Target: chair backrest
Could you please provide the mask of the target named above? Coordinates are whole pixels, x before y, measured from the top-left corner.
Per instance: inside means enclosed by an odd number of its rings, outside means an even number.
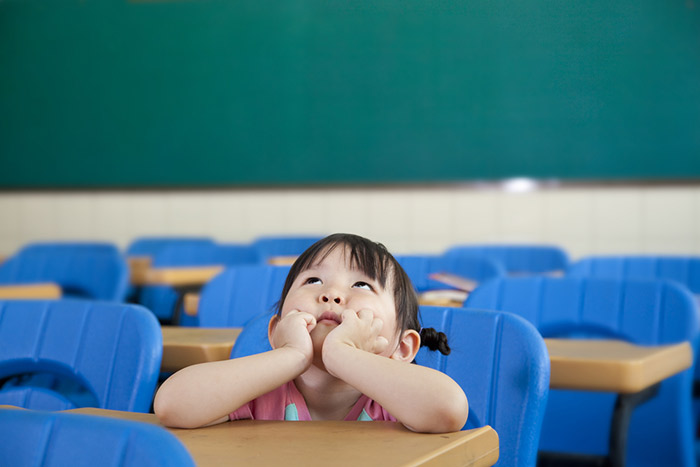
[[[544,337],[597,337],[622,339],[639,345],[658,345],[689,341],[697,351],[699,321],[695,302],[689,292],[678,284],[668,281],[617,280],[613,279],[528,277],[524,278],[497,278],[482,284],[471,293],[465,302],[466,306],[502,310],[519,314],[535,325]],[[630,465],[694,465],[694,427],[691,405],[692,367],[664,381],[657,396],[634,410],[628,435],[627,459]],[[573,391],[551,390],[543,427],[540,448],[547,451],[570,452],[599,455],[607,454],[611,414],[615,398],[613,394]]]
[[[308,236],[263,236],[259,237],[252,242],[251,246],[257,250],[262,262],[272,257],[281,256],[297,256],[304,252],[309,247],[317,241],[324,237],[321,236],[306,235]]]
[[[157,467],[162,466],[194,467],[194,462],[186,449],[178,439],[164,428],[147,423],[89,415],[16,409],[0,409],[0,457],[4,466],[82,466],[105,465]]]
[[[271,310],[280,297],[290,267],[259,264],[235,266],[228,268],[205,285],[201,292],[198,310],[199,327],[242,327],[252,318],[260,314]]]
[[[695,294],[700,296],[700,257],[694,256],[629,255],[619,255],[617,256],[592,256],[583,258],[575,262],[567,269],[566,274],[572,276],[577,276],[622,279],[665,279],[677,281],[682,284]]]
[[[0,388],[0,403],[35,409],[56,410],[87,406],[118,410],[147,412],[150,407],[160,368],[162,353],[162,335],[157,321],[149,311],[138,305],[65,299],[56,301],[0,301],[0,381],[7,380]]]
[[[268,324],[274,313],[270,312],[265,312],[249,320],[237,338],[231,353],[231,358],[237,358],[257,354],[271,350],[271,346],[268,337]]]
[[[410,278],[415,288],[419,293],[431,290],[450,289],[449,285],[429,278],[430,274],[435,273],[446,272],[478,282],[503,275],[505,275],[505,269],[498,263],[490,259],[476,256],[467,257],[421,254],[415,255],[396,255],[395,257]]]
[[[501,264],[509,274],[535,274],[559,271],[563,272],[569,264],[569,257],[565,250],[557,246],[549,245],[502,244],[502,245],[494,244],[490,245],[456,245],[445,252],[445,256],[478,256],[491,259]]]
[[[180,237],[157,236],[153,237],[140,237],[131,242],[127,248],[126,253],[133,256],[146,255],[153,256],[164,247],[171,245],[182,245],[192,243],[213,244],[214,240],[208,237]]]
[[[548,397],[550,368],[548,354],[542,338],[533,326],[520,317],[509,313],[459,308],[446,308],[422,306],[420,310],[422,326],[432,327],[447,334],[451,353],[447,356],[423,347],[417,355],[416,362],[443,372],[452,377],[464,390],[469,402],[469,414],[465,428],[491,425],[499,435],[499,458],[497,466],[535,466],[539,437]]]
[[[27,245],[0,266],[0,283],[27,282],[54,282],[61,286],[64,296],[102,300],[123,301],[126,295],[129,277],[129,270],[125,259],[116,246],[106,243],[84,242],[74,243],[38,243]]]

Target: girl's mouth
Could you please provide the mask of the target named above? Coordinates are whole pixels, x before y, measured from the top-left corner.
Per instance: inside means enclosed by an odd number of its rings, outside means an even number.
[[[341,320],[340,315],[337,314],[329,311],[325,311],[317,320],[317,322],[321,323],[319,322],[325,321],[329,323],[327,324],[332,324],[329,322],[332,322],[336,324],[340,324]]]

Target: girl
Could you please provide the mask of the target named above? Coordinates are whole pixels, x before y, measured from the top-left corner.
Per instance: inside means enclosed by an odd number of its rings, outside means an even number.
[[[419,331],[417,298],[410,281],[401,267],[384,246],[352,234],[334,234],[315,243],[296,260],[287,278],[275,316],[269,322],[268,336],[273,350],[242,358],[189,366],[172,375],[157,391],[153,410],[165,426],[191,428],[239,419],[300,420],[398,420],[409,429],[419,432],[441,432],[458,431],[465,425],[468,411],[467,398],[458,384],[441,372],[411,363],[424,339],[424,344],[449,354],[445,335],[430,328]]]

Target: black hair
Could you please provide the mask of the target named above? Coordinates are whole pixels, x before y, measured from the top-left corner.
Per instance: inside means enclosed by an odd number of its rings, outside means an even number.
[[[421,329],[418,311],[418,299],[412,283],[400,264],[389,252],[384,245],[354,234],[337,233],[328,236],[314,243],[295,260],[287,276],[282,292],[281,297],[276,306],[276,314],[280,316],[287,295],[293,283],[300,274],[328,256],[336,247],[340,246],[347,249],[352,265],[385,288],[389,278],[393,287],[393,292],[397,315],[397,323],[401,334],[406,330],[411,329],[420,332],[421,346],[425,345],[432,350],[438,350],[446,355],[450,352],[446,335],[431,328],[425,328]]]

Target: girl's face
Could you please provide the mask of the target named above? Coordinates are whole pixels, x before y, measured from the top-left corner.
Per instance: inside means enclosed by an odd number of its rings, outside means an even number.
[[[380,334],[389,340],[390,345],[382,355],[390,356],[398,342],[396,307],[392,291],[392,280],[389,276],[385,289],[375,280],[371,279],[360,270],[353,267],[345,248],[338,246],[323,259],[298,275],[285,298],[282,310],[282,317],[293,310],[307,312],[315,317],[318,325],[310,332],[315,352],[319,353],[327,334],[340,324],[341,313],[348,308],[357,312],[361,310],[369,310],[378,318],[382,320],[383,324]]]

